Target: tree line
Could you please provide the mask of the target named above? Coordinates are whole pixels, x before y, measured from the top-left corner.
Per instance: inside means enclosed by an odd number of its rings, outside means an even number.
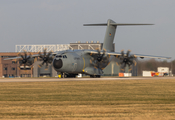
[[[142,75],[142,71],[157,71],[157,68],[160,67],[168,67],[171,72],[172,69],[172,74],[175,74],[175,60],[170,61],[164,60],[160,60],[150,59],[148,60],[138,60],[137,63],[137,67],[138,75]]]

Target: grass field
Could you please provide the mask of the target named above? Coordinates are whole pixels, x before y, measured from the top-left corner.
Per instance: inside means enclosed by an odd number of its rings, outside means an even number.
[[[112,120],[118,119],[127,120],[140,120],[144,119],[148,120],[152,119],[163,120],[167,119],[171,120],[175,120],[175,79],[157,80],[152,80],[135,80],[97,81],[79,81],[57,82],[32,82],[10,83],[0,83],[0,119],[39,119],[44,120],[51,119],[55,120],[60,119],[80,119],[87,120],[85,119]]]

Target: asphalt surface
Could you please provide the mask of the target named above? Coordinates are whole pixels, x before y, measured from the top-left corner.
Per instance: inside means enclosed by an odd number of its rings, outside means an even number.
[[[175,77],[125,77],[121,78],[117,77],[103,77],[105,78],[101,77],[103,78],[1,78],[0,80],[1,84],[3,82],[55,82],[70,81],[86,81],[101,80],[147,80],[151,79],[149,80],[156,79],[175,79]]]

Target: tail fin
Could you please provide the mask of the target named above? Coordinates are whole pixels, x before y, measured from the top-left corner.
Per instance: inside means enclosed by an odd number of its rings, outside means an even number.
[[[130,24],[120,23],[122,24],[118,23],[116,23],[112,20],[110,19],[106,22],[108,23],[94,24],[84,24],[84,26],[107,26],[106,32],[103,44],[103,49],[108,50],[106,51],[111,51],[111,53],[114,49],[113,46],[114,36],[115,38],[115,33],[117,26],[121,26],[136,25],[154,25],[152,24]]]

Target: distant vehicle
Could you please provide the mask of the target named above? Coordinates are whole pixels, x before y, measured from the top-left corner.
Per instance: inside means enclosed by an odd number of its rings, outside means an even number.
[[[104,74],[103,73],[103,69],[110,63],[112,59],[116,60],[117,64],[120,64],[122,69],[123,69],[128,65],[131,71],[131,66],[132,64],[136,65],[136,61],[134,60],[138,57],[143,58],[153,58],[166,59],[170,59],[170,57],[152,56],[148,55],[134,54],[130,54],[130,51],[127,51],[127,53],[124,53],[124,51],[118,52],[113,52],[113,47],[112,49],[115,33],[117,26],[136,25],[153,25],[151,24],[130,24],[116,23],[110,19],[106,22],[108,23],[96,24],[84,24],[84,26],[107,26],[106,33],[103,44],[103,46],[102,50],[68,50],[56,52],[46,52],[46,48],[43,53],[38,52],[40,53],[37,55],[31,55],[27,56],[27,52],[24,52],[24,55],[20,54],[19,53],[19,57],[9,58],[5,59],[7,60],[12,59],[16,59],[19,61],[20,65],[24,64],[24,68],[28,65],[32,65],[35,57],[40,57],[40,58],[43,62],[39,65],[40,67],[44,65],[45,62],[47,69],[48,65],[49,64],[53,64],[54,69],[58,72],[61,72],[61,76],[64,77],[74,77],[79,74],[83,74],[90,75],[90,77],[99,77]]]
[[[168,73],[164,73],[164,76],[168,76]]]

